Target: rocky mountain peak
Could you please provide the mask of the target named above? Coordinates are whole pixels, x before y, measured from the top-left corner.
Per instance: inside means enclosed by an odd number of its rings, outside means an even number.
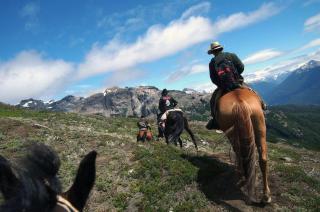
[[[197,91],[193,89],[189,88],[184,88],[182,91],[188,94],[197,93]]]
[[[40,100],[27,99],[20,102],[19,106],[27,105],[31,109],[44,109],[53,111],[74,112],[88,114],[100,113],[108,117],[111,116],[134,116],[139,117],[142,115],[146,116],[155,115],[158,113],[158,102],[162,92],[157,87],[151,86],[139,86],[137,87],[124,87],[126,88],[114,87],[108,88],[102,93],[97,93],[85,98],[69,95],[58,101],[45,103],[45,104]],[[183,91],[175,90],[169,90],[169,94],[173,96],[178,102],[178,106],[186,111],[186,113],[191,113],[194,115],[197,108],[203,108],[207,106],[210,98],[210,94],[200,93],[192,89],[184,89]],[[35,105],[41,105],[41,107],[37,106]]]

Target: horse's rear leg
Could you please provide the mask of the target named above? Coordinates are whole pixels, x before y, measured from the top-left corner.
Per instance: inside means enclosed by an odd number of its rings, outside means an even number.
[[[194,135],[189,126],[187,119],[184,117],[184,128],[189,134],[195,146],[196,150],[198,150],[197,143]]]
[[[259,163],[262,174],[263,182],[263,193],[264,193],[263,197],[261,201],[264,203],[270,203],[271,201],[271,196],[269,187],[268,182],[268,173],[267,156],[267,152],[266,133],[266,129],[264,124],[264,120],[262,117],[262,120],[259,120],[260,124],[256,125],[259,129],[255,129],[255,140],[259,155]]]
[[[168,146],[169,143],[169,139],[167,133],[164,133],[165,141]]]
[[[178,139],[180,147],[181,149],[183,147],[182,143],[183,143],[180,137]]]

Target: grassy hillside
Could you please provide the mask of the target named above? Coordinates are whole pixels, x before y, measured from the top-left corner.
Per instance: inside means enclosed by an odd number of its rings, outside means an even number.
[[[291,144],[295,146],[302,147],[310,149],[314,149],[320,151],[320,106],[307,106],[288,105],[284,106],[274,106],[270,108],[270,112],[266,116],[267,120],[268,134],[269,141],[274,142],[283,142]]]
[[[81,158],[92,149],[96,149],[99,154],[97,160],[97,177],[95,186],[85,211],[127,211],[218,211],[238,210],[246,211],[251,210],[258,211],[293,210],[316,210],[320,203],[320,155],[318,151],[308,150],[283,143],[269,143],[270,175],[270,185],[272,193],[273,203],[267,206],[246,206],[243,201],[244,197],[242,193],[236,186],[236,179],[234,169],[229,157],[230,147],[223,136],[214,132],[205,130],[205,123],[197,121],[191,122],[191,127],[197,136],[200,148],[199,152],[195,151],[187,135],[183,134],[185,146],[182,150],[171,145],[167,145],[162,141],[147,143],[136,143],[135,139],[137,118],[107,118],[97,115],[87,116],[69,113],[37,112],[13,108],[5,105],[0,105],[0,153],[14,161],[24,153],[24,149],[33,142],[41,142],[52,146],[59,154],[62,161],[62,165],[59,175],[64,188],[68,188],[73,180],[76,169]],[[258,195],[262,192],[257,189]],[[283,160],[286,156],[290,159]],[[258,185],[262,184],[259,179]]]

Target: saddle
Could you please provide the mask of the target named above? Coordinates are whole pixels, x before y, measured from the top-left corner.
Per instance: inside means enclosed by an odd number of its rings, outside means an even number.
[[[175,109],[170,109],[165,112],[161,117],[160,119],[161,121],[165,121],[166,120],[169,113],[172,112],[179,112],[183,113],[182,109],[178,108],[173,108]]]

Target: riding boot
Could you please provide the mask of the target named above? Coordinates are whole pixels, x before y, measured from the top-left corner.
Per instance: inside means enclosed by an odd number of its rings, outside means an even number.
[[[210,100],[210,106],[212,119],[210,119],[206,125],[206,127],[208,130],[219,129],[219,128],[216,118],[215,120],[216,107],[217,107],[216,103],[219,97],[221,96],[222,92],[220,89],[216,89],[212,95],[211,99]]]
[[[206,129],[211,130],[215,129],[219,129],[219,125],[218,124],[214,118],[210,119],[206,125]]]
[[[260,96],[261,105],[263,110],[266,111],[268,108],[267,104],[266,104],[262,98]]]

